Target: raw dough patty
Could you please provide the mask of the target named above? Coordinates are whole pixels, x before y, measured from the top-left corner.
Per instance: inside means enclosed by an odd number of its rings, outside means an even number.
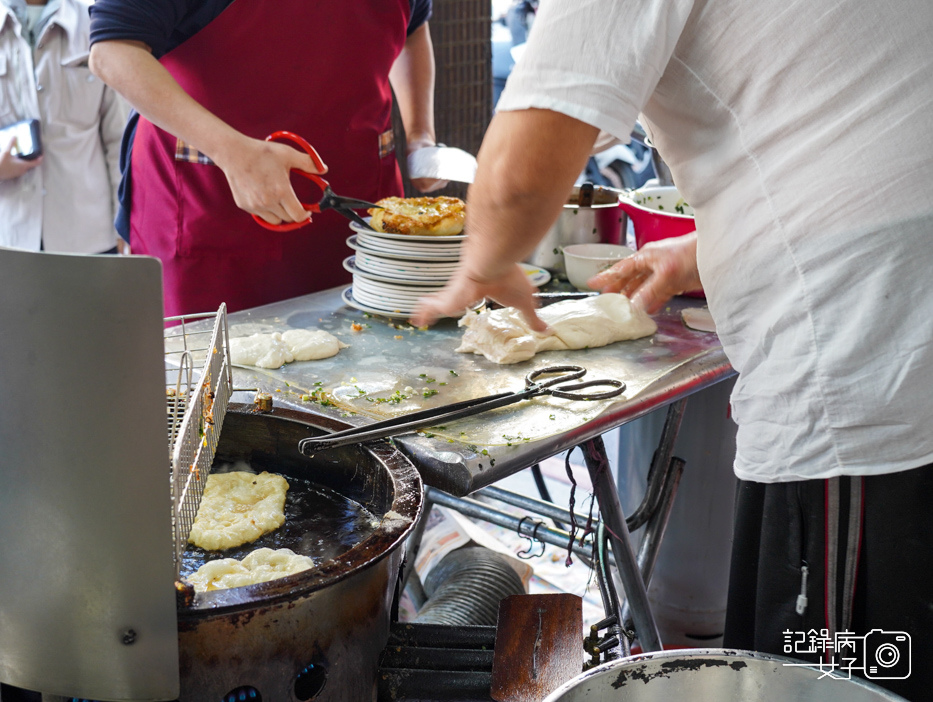
[[[294,361],[318,360],[336,355],[341,348],[348,346],[328,332],[320,330],[294,329],[281,333],[261,334],[231,339],[230,343],[231,363],[238,365],[250,365],[262,368],[277,368]]]
[[[193,585],[196,592],[202,592],[220,589],[239,587],[272,580],[312,568],[315,564],[310,557],[299,555],[286,548],[278,549],[260,548],[249,554],[241,561],[231,558],[219,559],[205,563],[186,580]]]
[[[377,231],[389,233],[423,236],[449,236],[462,234],[465,218],[465,204],[460,198],[441,196],[410,198],[389,197],[380,200],[376,203],[382,209],[372,208],[368,210],[372,217],[370,224]]]
[[[189,536],[189,543],[211,551],[230,549],[254,541],[264,534],[279,528],[285,522],[284,505],[289,483],[281,476],[265,472],[258,474],[239,471],[209,475],[196,517]]]
[[[655,322],[643,311],[633,306],[627,297],[615,292],[582,299],[558,302],[538,310],[539,317],[549,326],[551,334],[544,334],[533,331],[516,308],[504,308],[477,313],[469,312],[459,320],[459,326],[466,327],[458,352],[479,354],[496,363],[509,364],[528,360],[540,351],[593,348],[624,340],[636,339],[653,334],[657,329]]]

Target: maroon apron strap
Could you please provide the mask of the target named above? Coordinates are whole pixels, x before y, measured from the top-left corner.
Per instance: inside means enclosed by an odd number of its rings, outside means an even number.
[[[188,94],[220,118],[246,135],[261,139],[275,130],[288,130],[303,136],[317,149],[330,169],[327,176],[335,192],[368,200],[401,193],[401,182],[394,154],[380,153],[381,136],[391,128],[391,93],[387,74],[404,43],[410,7],[408,0],[278,0],[275,4],[254,0],[237,0],[201,31],[160,60]],[[350,279],[340,262],[351,253],[344,243],[349,232],[346,220],[332,211],[316,215],[311,225],[287,234],[267,231],[236,206],[222,170],[213,165],[176,159],[176,138],[140,118],[133,150],[131,227],[133,251],[156,256],[163,261],[167,315],[211,310],[224,301],[234,311],[334,286]],[[321,194],[306,179],[292,178],[301,201],[314,202]]]

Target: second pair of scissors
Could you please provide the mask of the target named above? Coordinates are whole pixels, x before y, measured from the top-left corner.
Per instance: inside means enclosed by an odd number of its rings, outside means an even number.
[[[309,213],[319,213],[328,209],[332,209],[366,229],[373,230],[368,222],[353,210],[367,208],[379,208],[376,204],[364,200],[342,197],[335,194],[326,180],[319,175],[295,169],[294,171],[315,183],[321,188],[323,195],[320,201],[312,204],[302,203],[302,207]],[[316,168],[320,171],[324,171],[324,164],[318,153],[304,138],[291,132],[285,131],[277,131],[266,137],[266,141],[283,140],[292,141],[310,156]],[[278,224],[272,224],[254,214],[253,219],[265,228],[276,231],[292,231],[310,223],[310,219],[297,222],[285,222]]]

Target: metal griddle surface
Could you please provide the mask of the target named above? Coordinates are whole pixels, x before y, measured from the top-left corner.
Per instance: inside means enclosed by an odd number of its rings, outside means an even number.
[[[231,338],[294,328],[317,328],[329,331],[351,346],[330,359],[293,363],[276,370],[234,368],[234,388],[254,388],[273,393],[275,404],[334,418],[351,425],[363,425],[385,417],[522,387],[525,374],[539,366],[571,363],[585,366],[592,377],[616,377],[628,383],[622,398],[594,403],[541,398],[394,440],[413,460],[427,484],[461,496],[470,492],[733,374],[716,335],[688,329],[680,319],[681,308],[703,306],[701,299],[677,298],[655,318],[660,329],[653,337],[587,350],[542,353],[527,362],[502,367],[478,355],[455,353],[462,333],[454,320],[444,320],[427,330],[418,330],[402,320],[371,316],[342,304],[340,287],[229,315]],[[337,403],[327,406],[304,398],[323,388]],[[397,392],[406,397],[397,403],[387,401]],[[238,401],[249,401],[251,394],[238,396]],[[363,326],[354,332],[352,324]]]

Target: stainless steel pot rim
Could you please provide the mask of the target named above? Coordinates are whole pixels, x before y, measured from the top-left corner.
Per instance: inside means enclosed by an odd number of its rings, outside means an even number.
[[[684,667],[690,669],[702,666],[705,660],[711,665],[718,666],[730,661],[733,666],[750,660],[807,670],[819,675],[824,674],[817,663],[805,663],[799,660],[779,655],[739,649],[711,648],[699,648],[695,649],[675,649],[639,654],[606,663],[585,672],[562,685],[545,698],[542,702],[560,702],[564,695],[585,684],[587,680],[614,673],[621,673],[627,670],[637,669],[639,662],[648,665],[653,663],[672,664],[677,661],[684,661]],[[902,698],[869,682],[854,676],[843,681],[856,686],[886,694],[890,700],[901,700]],[[674,671],[668,670],[665,677]],[[649,681],[639,679],[643,684]]]

